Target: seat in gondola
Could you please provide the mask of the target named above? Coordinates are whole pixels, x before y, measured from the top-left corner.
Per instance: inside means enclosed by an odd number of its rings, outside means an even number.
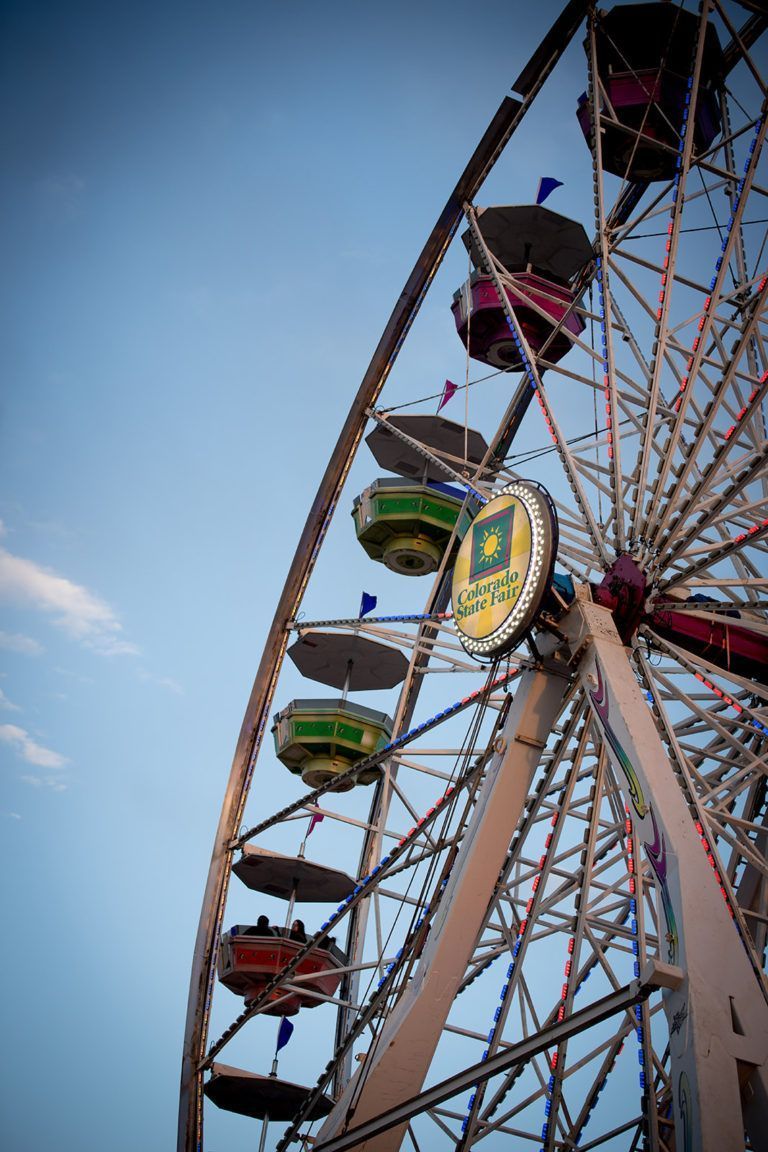
[[[291,937],[287,930],[273,928],[269,935],[259,935],[251,925],[236,925],[222,935],[218,960],[218,976],[221,983],[235,993],[244,997],[246,1004],[262,993],[267,986],[304,947],[304,943]],[[312,1008],[323,1002],[318,996],[332,997],[338,989],[347,956],[327,937],[319,947],[312,950],[302,961],[286,982],[291,988],[275,987],[263,1010],[266,1015],[293,1016],[302,1008]]]

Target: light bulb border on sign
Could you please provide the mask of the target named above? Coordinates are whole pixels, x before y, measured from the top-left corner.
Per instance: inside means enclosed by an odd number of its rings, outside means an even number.
[[[518,499],[525,509],[531,529],[530,560],[521,591],[512,610],[499,627],[482,639],[473,638],[463,632],[457,619],[453,603],[454,619],[462,646],[471,656],[495,658],[504,655],[519,643],[529,632],[541,609],[542,603],[550,587],[558,544],[558,523],[551,497],[544,487],[533,481],[520,480],[510,483],[496,493],[481,511],[486,512],[501,497],[512,496]]]

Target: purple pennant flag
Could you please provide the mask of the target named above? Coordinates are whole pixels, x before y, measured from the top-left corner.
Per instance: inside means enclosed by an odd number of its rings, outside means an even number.
[[[458,389],[458,386],[446,378],[444,389],[438,406],[437,413],[448,403]]]
[[[307,840],[316,826],[325,819],[324,813],[318,812],[314,812],[311,817],[306,836]]]
[[[277,1038],[276,1053],[280,1051],[289,1042],[294,1030],[294,1024],[288,1019],[283,1017],[280,1024]]]
[[[377,597],[368,593],[363,591],[360,605],[359,618],[362,618],[376,607],[377,603]]]
[[[540,179],[536,201],[536,205],[541,205],[554,189],[558,187],[563,186],[563,182],[551,177],[543,177]]]

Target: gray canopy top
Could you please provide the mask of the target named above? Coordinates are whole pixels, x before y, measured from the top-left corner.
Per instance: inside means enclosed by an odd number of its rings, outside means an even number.
[[[233,871],[248,888],[288,901],[293,894],[301,902],[337,902],[346,898],[354,889],[357,881],[343,872],[296,856],[287,856],[271,850],[246,843],[241,858],[233,864]]]
[[[461,471],[461,462],[465,461],[465,426],[438,415],[394,415],[386,421],[423,445],[434,455],[447,459],[447,463],[456,471]],[[411,446],[394,435],[385,424],[378,423],[365,439],[377,462],[387,470],[408,478],[425,479],[434,482],[451,483],[451,478],[446,472],[428,461]],[[488,449],[486,442],[479,432],[469,428],[467,435],[467,460],[470,465],[480,465]]]
[[[497,206],[477,209],[478,223],[483,238],[490,251],[510,273],[524,272],[530,263],[534,270],[562,282],[568,282],[593,257],[593,248],[582,225],[539,205]],[[476,269],[486,271],[483,260],[469,229],[461,236]]]
[[[329,632],[308,628],[288,650],[288,654],[303,676],[343,691],[348,676],[348,691],[362,691],[393,688],[404,680],[408,667],[408,661],[400,650],[362,635],[351,632]]]

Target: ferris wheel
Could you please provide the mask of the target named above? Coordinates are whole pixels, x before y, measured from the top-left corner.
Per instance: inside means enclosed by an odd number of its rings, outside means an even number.
[[[765,405],[768,388],[768,17],[760,0],[619,4],[606,12],[583,0],[570,0],[512,86],[451,194],[404,288],[354,400],[322,480],[277,607],[240,734],[215,841],[193,963],[182,1075],[178,1152],[203,1149],[204,1117],[217,1107],[255,1119],[259,1148],[378,1151],[468,1149],[768,1149],[768,570],[768,465]],[[591,171],[592,220],[574,220],[545,205],[546,181],[535,204],[484,204],[481,188],[493,165],[536,111],[564,53],[583,43],[584,94],[572,93]],[[387,401],[401,347],[447,254],[460,251],[466,275],[446,304],[463,347],[475,414],[490,376],[507,388],[502,418],[477,428],[441,412],[455,384],[417,411]],[[399,583],[399,612],[380,615],[366,594],[358,616],[303,617],[306,590],[326,551],[333,513],[352,512],[347,542]],[[276,1047],[307,1017],[325,1020],[326,1046],[301,1084],[279,1074]],[[250,922],[229,926],[234,889],[254,893]],[[358,448],[372,475],[362,492],[347,483]],[[313,683],[301,697],[283,695],[289,669]],[[268,802],[278,773],[289,788],[277,809]]]

